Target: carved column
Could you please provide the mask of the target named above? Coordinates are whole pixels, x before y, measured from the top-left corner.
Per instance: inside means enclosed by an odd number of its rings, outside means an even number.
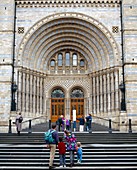
[[[17,108],[18,111],[22,111],[22,99],[21,101],[22,97],[22,72],[18,71],[18,95]]]
[[[110,89],[111,89],[110,84],[111,78],[110,77],[110,73],[107,73],[107,105],[108,109],[107,109],[109,113],[111,109],[110,108],[110,103],[111,101],[110,92],[111,94]]]

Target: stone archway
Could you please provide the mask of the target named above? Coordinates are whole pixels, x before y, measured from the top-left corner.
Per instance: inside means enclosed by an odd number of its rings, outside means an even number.
[[[26,103],[22,100],[28,98],[32,99],[31,103],[38,103],[39,99],[44,101],[45,96],[40,96],[39,93],[44,89],[44,94],[48,93],[49,89],[58,85],[62,85],[66,88],[71,88],[72,86],[81,85],[88,89],[88,97],[89,104],[86,104],[86,109],[93,113],[108,116],[109,112],[114,114],[118,112],[119,98],[118,84],[119,84],[119,54],[117,46],[113,37],[109,31],[105,26],[93,18],[83,14],[77,13],[58,13],[44,18],[33,26],[24,37],[20,45],[18,53],[18,59],[21,61],[16,64],[23,66],[23,72],[28,72],[26,71],[29,67],[29,73],[23,73],[23,80],[19,76],[21,83],[29,86],[29,83],[35,82],[35,88],[40,87],[39,89],[34,91],[34,94],[29,94],[26,89],[26,92],[21,92],[26,88],[19,88],[19,97],[22,101],[18,102]],[[68,69],[65,64],[65,56],[66,52],[70,52],[71,59],[73,58],[73,54],[77,54],[78,57],[77,66],[72,66]],[[59,66],[57,59],[58,54],[62,54],[63,65]],[[31,111],[38,112],[42,110],[41,105]],[[80,61],[85,61],[86,64],[83,70],[80,65]],[[48,113],[47,110],[48,104],[44,107],[43,111]],[[35,69],[35,73],[29,78],[28,74],[34,71]],[[55,61],[55,67],[50,65],[51,61]],[[26,107],[26,104],[22,105]],[[26,97],[21,97],[23,95]],[[30,108],[32,107],[28,104]],[[48,112],[50,109],[48,107]]]

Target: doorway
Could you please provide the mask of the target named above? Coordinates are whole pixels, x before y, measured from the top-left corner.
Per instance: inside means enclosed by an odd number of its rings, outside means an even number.
[[[76,110],[76,118],[80,118],[83,114],[84,117],[84,94],[82,90],[77,88],[78,89],[74,89],[71,93],[71,112],[70,119],[73,120],[73,110]]]
[[[60,115],[64,115],[65,117],[65,100],[64,96],[65,98],[64,92],[60,89],[56,89],[52,91],[51,96],[51,122],[56,122],[60,116]]]

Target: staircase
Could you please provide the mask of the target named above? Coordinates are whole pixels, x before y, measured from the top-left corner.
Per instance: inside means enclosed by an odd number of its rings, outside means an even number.
[[[73,168],[69,168],[69,152],[66,153],[66,159],[67,167],[63,169],[124,169],[122,170],[129,169],[137,169],[137,133],[121,133],[117,132],[113,133],[91,133],[85,132],[81,133],[75,132],[76,138],[77,136],[77,141],[81,141],[83,149],[83,159],[82,164],[76,164],[76,158],[75,160],[75,164]],[[49,149],[45,145],[43,138],[43,133],[34,132],[36,133],[30,133],[22,132],[20,136],[17,136],[17,134],[11,133],[0,133],[0,170],[10,170],[14,169],[23,170],[32,170],[36,169],[40,170],[44,169],[48,169],[49,153]],[[56,152],[54,163],[57,169],[61,169],[59,166],[59,162],[58,149]],[[62,136],[64,134],[61,132],[59,132],[59,136]]]

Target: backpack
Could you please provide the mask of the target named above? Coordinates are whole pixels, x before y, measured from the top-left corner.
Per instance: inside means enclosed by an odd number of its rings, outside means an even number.
[[[21,117],[23,116],[19,117],[19,122],[20,124],[23,120],[23,117]]]
[[[50,131],[52,130],[48,130],[48,131],[44,133],[44,139],[46,142],[47,143],[53,143],[54,141],[54,137],[53,139],[52,133],[56,131],[54,130]]]

